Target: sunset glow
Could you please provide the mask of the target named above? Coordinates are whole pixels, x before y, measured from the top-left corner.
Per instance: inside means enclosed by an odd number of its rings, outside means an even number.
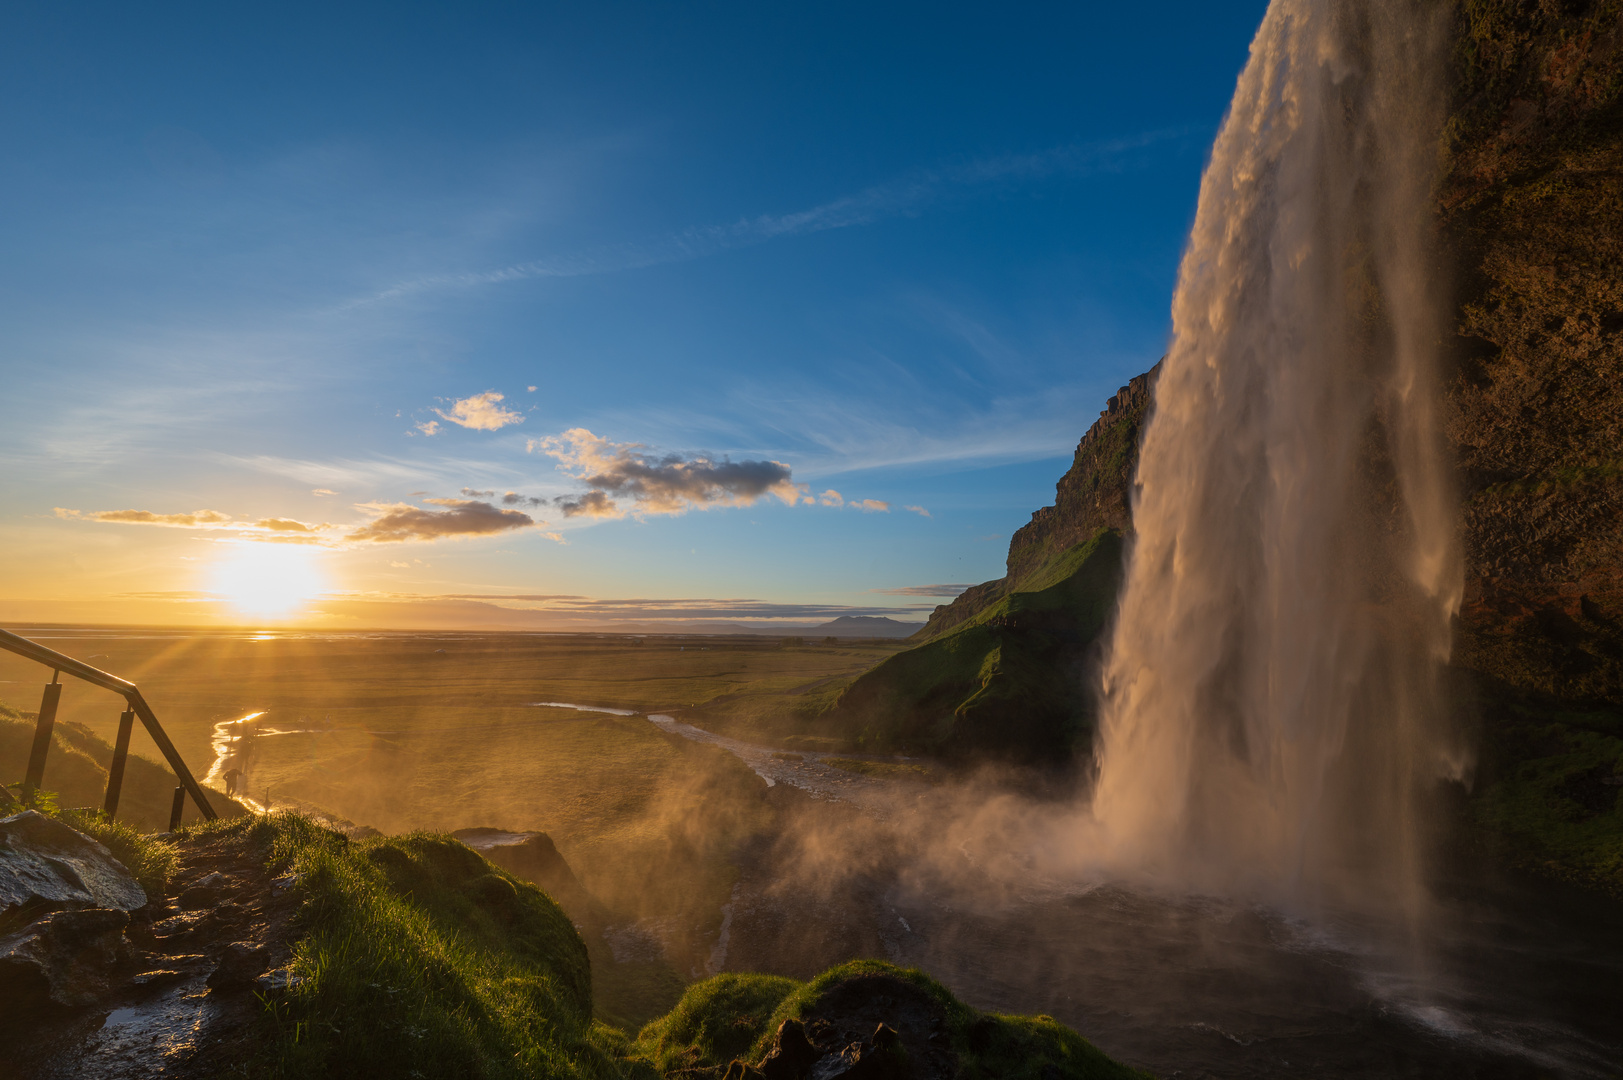
[[[211,570],[211,591],[225,598],[237,613],[262,618],[286,618],[300,614],[307,603],[327,589],[325,577],[317,563],[318,553],[301,546],[254,543],[223,545],[226,549]]]

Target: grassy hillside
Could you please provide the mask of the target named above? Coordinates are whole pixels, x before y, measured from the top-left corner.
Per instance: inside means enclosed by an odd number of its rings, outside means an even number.
[[[720,1077],[735,1058],[759,1061],[779,1023],[790,1018],[812,1022],[834,999],[884,1018],[898,1006],[898,987],[940,1018],[960,1076],[1057,1077],[1106,1080],[1143,1076],[1111,1061],[1075,1033],[1049,1019],[981,1015],[926,976],[868,960],[842,965],[805,984],[773,975],[727,974],[691,986],[675,1008],[634,1035],[593,1019],[589,952],[562,909],[544,892],[505,873],[451,837],[424,833],[354,842],[289,812],[197,827],[183,841],[232,833],[253,845],[278,880],[295,882],[301,904],[293,919],[288,988],[267,993],[257,1032],[234,1067],[240,1075],[270,1078],[315,1076],[468,1078],[533,1077],[646,1080],[667,1076]],[[905,1016],[888,1021],[907,1031]]]
[[[961,758],[992,756],[1020,760],[1063,759],[1092,736],[1093,713],[1084,678],[1090,654],[1114,607],[1123,561],[1121,533],[1107,529],[1031,568],[999,597],[950,629],[878,664],[846,687],[817,726],[864,750],[880,752],[921,752]]]
[[[619,1077],[612,1033],[593,1026],[590,971],[585,945],[561,909],[537,888],[508,876],[453,838],[423,833],[355,842],[294,815],[285,813],[200,828],[244,833],[277,874],[295,875],[303,899],[295,922],[287,990],[269,999],[248,1074],[271,1077],[341,1076],[358,1077]]]

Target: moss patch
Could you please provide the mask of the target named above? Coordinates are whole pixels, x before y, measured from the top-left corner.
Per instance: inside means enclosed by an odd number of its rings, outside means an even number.
[[[1483,747],[1483,778],[1470,809],[1475,822],[1490,833],[1514,861],[1542,872],[1623,895],[1623,715],[1615,711],[1577,712],[1506,704],[1492,714]]]

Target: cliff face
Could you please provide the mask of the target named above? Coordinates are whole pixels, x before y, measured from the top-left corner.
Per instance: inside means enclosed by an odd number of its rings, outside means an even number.
[[[972,587],[948,605],[937,606],[924,628],[914,635],[916,640],[928,640],[966,622],[1006,597],[1068,550],[1095,537],[1100,531],[1110,529],[1125,534],[1131,530],[1131,489],[1140,435],[1153,395],[1153,388],[1161,365],[1134,378],[1111,398],[1099,417],[1080,440],[1071,465],[1057,485],[1055,505],[1036,510],[1030,522],[1012,536],[1004,577]]]
[[[1468,591],[1455,650],[1458,663],[1508,690],[1571,703],[1623,704],[1623,316],[1623,4],[1615,2],[1468,0],[1460,5],[1454,79],[1456,102],[1445,137],[1445,171],[1438,189],[1439,221],[1457,279],[1457,367],[1447,393],[1447,423],[1460,468]]]
[[[1453,288],[1454,304],[1446,327],[1443,419],[1457,467],[1467,591],[1453,643],[1457,699],[1480,729],[1478,767],[1468,811],[1482,832],[1521,861],[1623,892],[1623,0],[1452,0],[1456,37],[1449,78],[1453,96],[1440,149],[1436,204],[1438,271]],[[1000,606],[1022,598],[1100,531],[1130,532],[1132,478],[1157,371],[1153,369],[1124,387],[1081,441],[1052,506],[1042,509],[1012,538],[1005,577],[977,586],[937,611],[915,638],[925,644],[890,661],[899,674],[921,664],[928,649],[957,646],[1002,624]],[[951,681],[939,674],[852,687],[853,692],[898,688],[881,711],[916,714],[922,722],[941,709],[931,695]],[[1075,664],[1005,681],[1008,716],[1043,699],[1044,682],[1077,679]],[[1075,730],[1072,745],[1084,752],[1091,708],[1072,703],[1068,721],[1043,728],[1050,747],[1064,743],[1052,733]]]
[[[1440,251],[1456,288],[1444,419],[1459,467],[1468,590],[1456,642],[1456,663],[1504,690],[1582,705],[1623,705],[1623,0],[1460,0],[1451,75],[1454,97],[1443,141],[1437,200]],[[1130,492],[1138,442],[1159,366],[1125,386],[1083,437],[1051,507],[1042,508],[1011,540],[1006,577],[977,586],[936,611],[917,638],[928,641],[996,603],[1039,566],[1104,528],[1131,531]]]

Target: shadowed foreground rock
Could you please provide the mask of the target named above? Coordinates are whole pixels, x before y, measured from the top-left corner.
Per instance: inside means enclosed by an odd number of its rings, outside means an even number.
[[[0,1008],[16,1008],[33,1000],[69,1007],[87,1003],[108,988],[112,970],[131,955],[124,933],[132,911],[148,903],[142,888],[104,846],[63,824],[30,809],[0,820]]]

